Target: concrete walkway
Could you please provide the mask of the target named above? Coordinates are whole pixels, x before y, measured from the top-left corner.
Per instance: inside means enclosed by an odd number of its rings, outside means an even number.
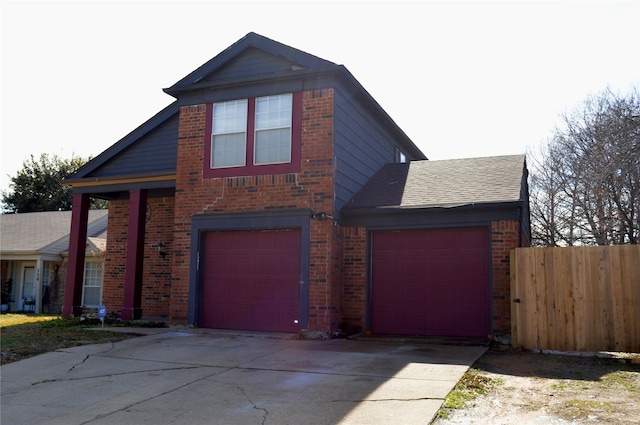
[[[449,392],[468,368],[487,348],[478,346],[451,346],[400,342],[347,340],[313,341],[297,340],[277,334],[243,334],[210,330],[170,329],[144,330],[148,335],[111,344],[90,345],[61,350],[3,366],[0,370],[1,424],[96,424],[193,424],[279,424],[429,424]]]

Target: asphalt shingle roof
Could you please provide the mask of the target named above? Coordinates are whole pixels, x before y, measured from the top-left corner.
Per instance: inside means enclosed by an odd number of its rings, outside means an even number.
[[[494,203],[516,202],[521,200],[522,181],[525,176],[525,155],[499,156],[430,161],[417,161],[401,164],[387,164],[361,189],[345,207],[344,211],[390,208],[406,209],[411,208],[450,208],[464,205]]]
[[[0,252],[5,253],[36,252],[69,235],[71,222],[71,211],[51,211],[49,212],[42,212],[0,215]],[[88,222],[88,237],[105,238],[107,216],[108,210],[90,210]]]

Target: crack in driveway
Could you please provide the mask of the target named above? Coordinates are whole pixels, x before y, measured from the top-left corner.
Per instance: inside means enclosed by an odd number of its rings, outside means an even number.
[[[244,388],[239,385],[235,384],[236,388],[242,393],[251,405],[252,405],[253,409],[259,410],[264,412],[263,416],[262,425],[264,425],[270,412],[266,409],[261,407],[258,407],[244,389]],[[220,381],[214,381],[217,382],[222,382]]]
[[[171,389],[135,402],[128,405],[105,414],[99,415],[87,421],[81,422],[80,425],[89,424],[97,420],[105,418],[117,413],[123,412],[136,406],[158,398],[172,393],[192,385],[196,383],[210,378],[220,373],[228,372],[226,371],[221,372],[205,376],[183,384]]]
[[[238,365],[232,366],[208,365],[161,361],[136,358],[124,358],[106,354],[114,348],[113,342],[111,348],[101,352],[87,355],[80,361],[69,368],[66,373],[70,373],[76,368],[86,363],[90,358],[95,357],[109,358],[121,360],[140,361],[165,364],[181,365],[176,367],[160,368],[131,371],[79,377],[48,379],[30,384],[33,386],[41,384],[63,381],[89,380],[93,379],[156,372],[197,369],[221,369],[214,373],[208,374],[168,390],[140,400],[118,409],[97,416],[80,424],[89,424],[93,422],[127,410],[137,406],[172,393],[178,391],[202,381],[228,372],[234,370],[245,369]],[[261,425],[265,425],[270,412],[266,409],[258,406],[247,393],[244,388],[236,384],[231,384],[235,386],[251,405],[253,409],[263,412]],[[265,353],[248,360],[245,362],[250,363],[263,357],[270,355],[272,353]],[[214,380],[217,382],[228,384],[221,381]]]
[[[196,340],[181,340],[175,343],[163,342],[162,347],[155,346],[153,339],[144,346],[132,345],[117,351],[117,343],[91,350],[68,351],[63,363],[48,375],[30,374],[31,380],[17,377],[15,382],[23,387],[53,382],[51,387],[37,387],[33,394],[44,394],[41,401],[30,401],[38,415],[52,414],[48,404],[59,409],[52,413],[74,417],[73,423],[92,424],[107,422],[130,422],[130,418],[151,417],[162,423],[187,423],[204,418],[231,423],[260,423],[264,425],[284,417],[302,418],[306,415],[327,415],[328,423],[338,423],[339,418],[366,418],[375,413],[383,416],[392,414],[407,418],[440,405],[447,377],[458,369],[449,368],[441,376],[435,372],[444,354],[437,351],[438,358],[403,356],[410,351],[403,346],[392,350],[375,346],[372,350],[347,347],[341,352],[342,345],[333,347],[327,344],[316,350],[314,345],[299,343],[292,348],[289,344],[251,344],[247,342]],[[54,406],[45,394],[59,386],[78,393],[78,401],[74,400],[70,409],[85,405],[97,408],[67,414],[64,407]],[[18,419],[26,398],[11,400],[12,413]],[[408,364],[434,362],[434,366],[405,369]],[[438,381],[434,384],[425,381],[423,373],[429,373],[427,381]],[[38,377],[46,380],[32,384]],[[95,396],[94,387],[102,392]]]
[[[118,373],[112,373],[100,375],[95,375],[80,377],[65,378],[47,379],[30,384],[35,385],[46,383],[58,382],[65,381],[74,381],[89,380],[99,378],[111,377],[128,375],[132,375],[144,373],[155,372],[169,371],[182,370],[197,369],[201,368],[204,369],[213,368],[209,366],[186,366],[182,367],[161,368],[153,369],[148,369],[122,372]],[[218,374],[226,372],[226,370],[213,374],[208,376],[210,377]]]
[[[71,372],[75,368],[80,365],[86,362],[91,356],[92,355],[86,355],[84,359],[81,361],[75,364],[70,368],[67,371],[67,373]]]

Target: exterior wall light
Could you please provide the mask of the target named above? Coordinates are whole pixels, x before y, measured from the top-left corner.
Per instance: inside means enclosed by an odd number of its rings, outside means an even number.
[[[333,217],[332,216],[328,214],[323,212],[318,212],[320,213],[315,213],[311,214],[311,218],[317,220],[321,221],[329,219],[333,219]]]
[[[159,243],[157,246],[157,249],[159,254],[161,258],[165,258],[166,255],[165,246],[163,243]]]

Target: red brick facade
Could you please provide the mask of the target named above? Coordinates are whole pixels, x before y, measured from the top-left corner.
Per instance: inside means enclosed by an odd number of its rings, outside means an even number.
[[[128,234],[129,201],[110,201],[109,206],[108,231],[107,248],[105,256],[105,264],[104,269],[102,302],[106,307],[108,312],[121,313],[124,293],[126,250]]]
[[[365,330],[366,306],[367,260],[367,233],[366,228],[361,227],[343,229],[343,265],[344,269],[343,278],[343,300],[342,304],[343,320],[343,325],[347,328]]]
[[[368,330],[369,230],[381,228],[456,226],[455,216],[440,217],[444,212],[433,215],[419,207],[412,212],[391,198],[403,196],[401,184],[389,200],[380,198],[358,205],[347,200],[356,192],[378,194],[381,186],[374,173],[396,179],[395,175],[384,175],[401,156],[415,161],[427,158],[343,67],[251,33],[165,91],[178,99],[117,143],[118,147],[84,167],[69,180],[71,185],[82,184],[82,190],[74,191],[74,223],[83,224],[90,196],[104,197],[110,200],[107,245],[102,299],[109,312],[121,313],[123,318],[166,318],[170,323],[203,324],[202,311],[221,313],[217,310],[208,310],[200,281],[208,270],[200,267],[200,252],[212,230],[240,230],[297,228],[301,239],[300,266],[301,284],[299,321],[311,332],[326,333]],[[290,162],[259,164],[255,161],[257,105],[261,97],[280,92],[292,91]],[[518,246],[520,233],[518,220],[492,222],[492,329],[501,334],[510,332],[509,250]],[[234,97],[246,99],[245,162],[243,166],[211,168],[209,162],[222,152],[211,147],[211,136],[216,130],[212,103]],[[81,258],[82,226],[76,225],[71,237],[75,249],[68,255],[74,266],[67,281],[63,314],[76,314],[83,279],[76,259]],[[460,225],[487,221],[512,215],[493,216],[488,205],[478,218],[466,210],[459,214]],[[243,266],[259,259],[252,248],[237,254]],[[233,305],[234,312],[257,311],[254,304],[246,308]],[[132,174],[142,155],[149,153],[149,160]],[[297,302],[297,290],[289,288],[285,298]],[[255,293],[255,299],[269,299],[258,290],[248,289],[244,293]],[[278,308],[277,314],[294,309]],[[157,250],[162,244],[165,255]]]
[[[187,106],[180,109],[178,147],[173,244],[171,295],[169,318],[175,322],[186,322],[188,313],[189,257],[191,238],[191,215],[212,213],[231,213],[278,209],[302,208],[331,215],[333,211],[333,89],[303,92],[302,110],[301,171],[295,174],[212,178],[204,179],[202,175],[205,135],[206,105]],[[309,290],[309,328],[313,330],[326,330],[334,327],[339,308],[335,279],[339,256],[331,252],[335,235],[331,220],[325,221],[311,220]]]
[[[185,106],[180,109],[175,198],[150,198],[146,226],[142,296],[143,317],[167,318],[173,323],[188,323],[191,257],[192,217],[204,214],[299,209],[331,215],[334,209],[333,89],[303,92],[302,110],[301,173],[233,177],[203,178],[206,105]],[[332,219],[310,219],[309,237],[308,329],[312,331],[333,332],[337,330],[366,330],[367,290],[367,229],[363,227],[341,227]],[[492,222],[493,330],[498,335],[510,334],[510,280],[509,251],[518,246],[520,238],[518,220]],[[110,202],[108,246],[105,267],[103,302],[109,311],[118,312],[122,305],[128,231],[128,200]],[[162,242],[167,254],[161,258],[157,248]]]
[[[510,251],[519,246],[520,236],[520,223],[516,220],[492,221],[491,233],[492,235],[492,265],[493,295],[493,327],[495,335],[509,335],[511,332],[511,308],[510,285]]]
[[[145,226],[144,266],[143,270],[141,307],[145,318],[168,318],[171,287],[171,260],[173,251],[172,242],[172,228],[174,208],[174,197],[152,198],[148,200],[147,219]],[[110,201],[109,208],[109,215],[107,247],[105,258],[103,293],[103,303],[107,308],[107,312],[121,313],[124,293],[126,250],[128,236],[129,202],[125,200]],[[164,244],[166,253],[163,258],[157,249],[160,243]]]

